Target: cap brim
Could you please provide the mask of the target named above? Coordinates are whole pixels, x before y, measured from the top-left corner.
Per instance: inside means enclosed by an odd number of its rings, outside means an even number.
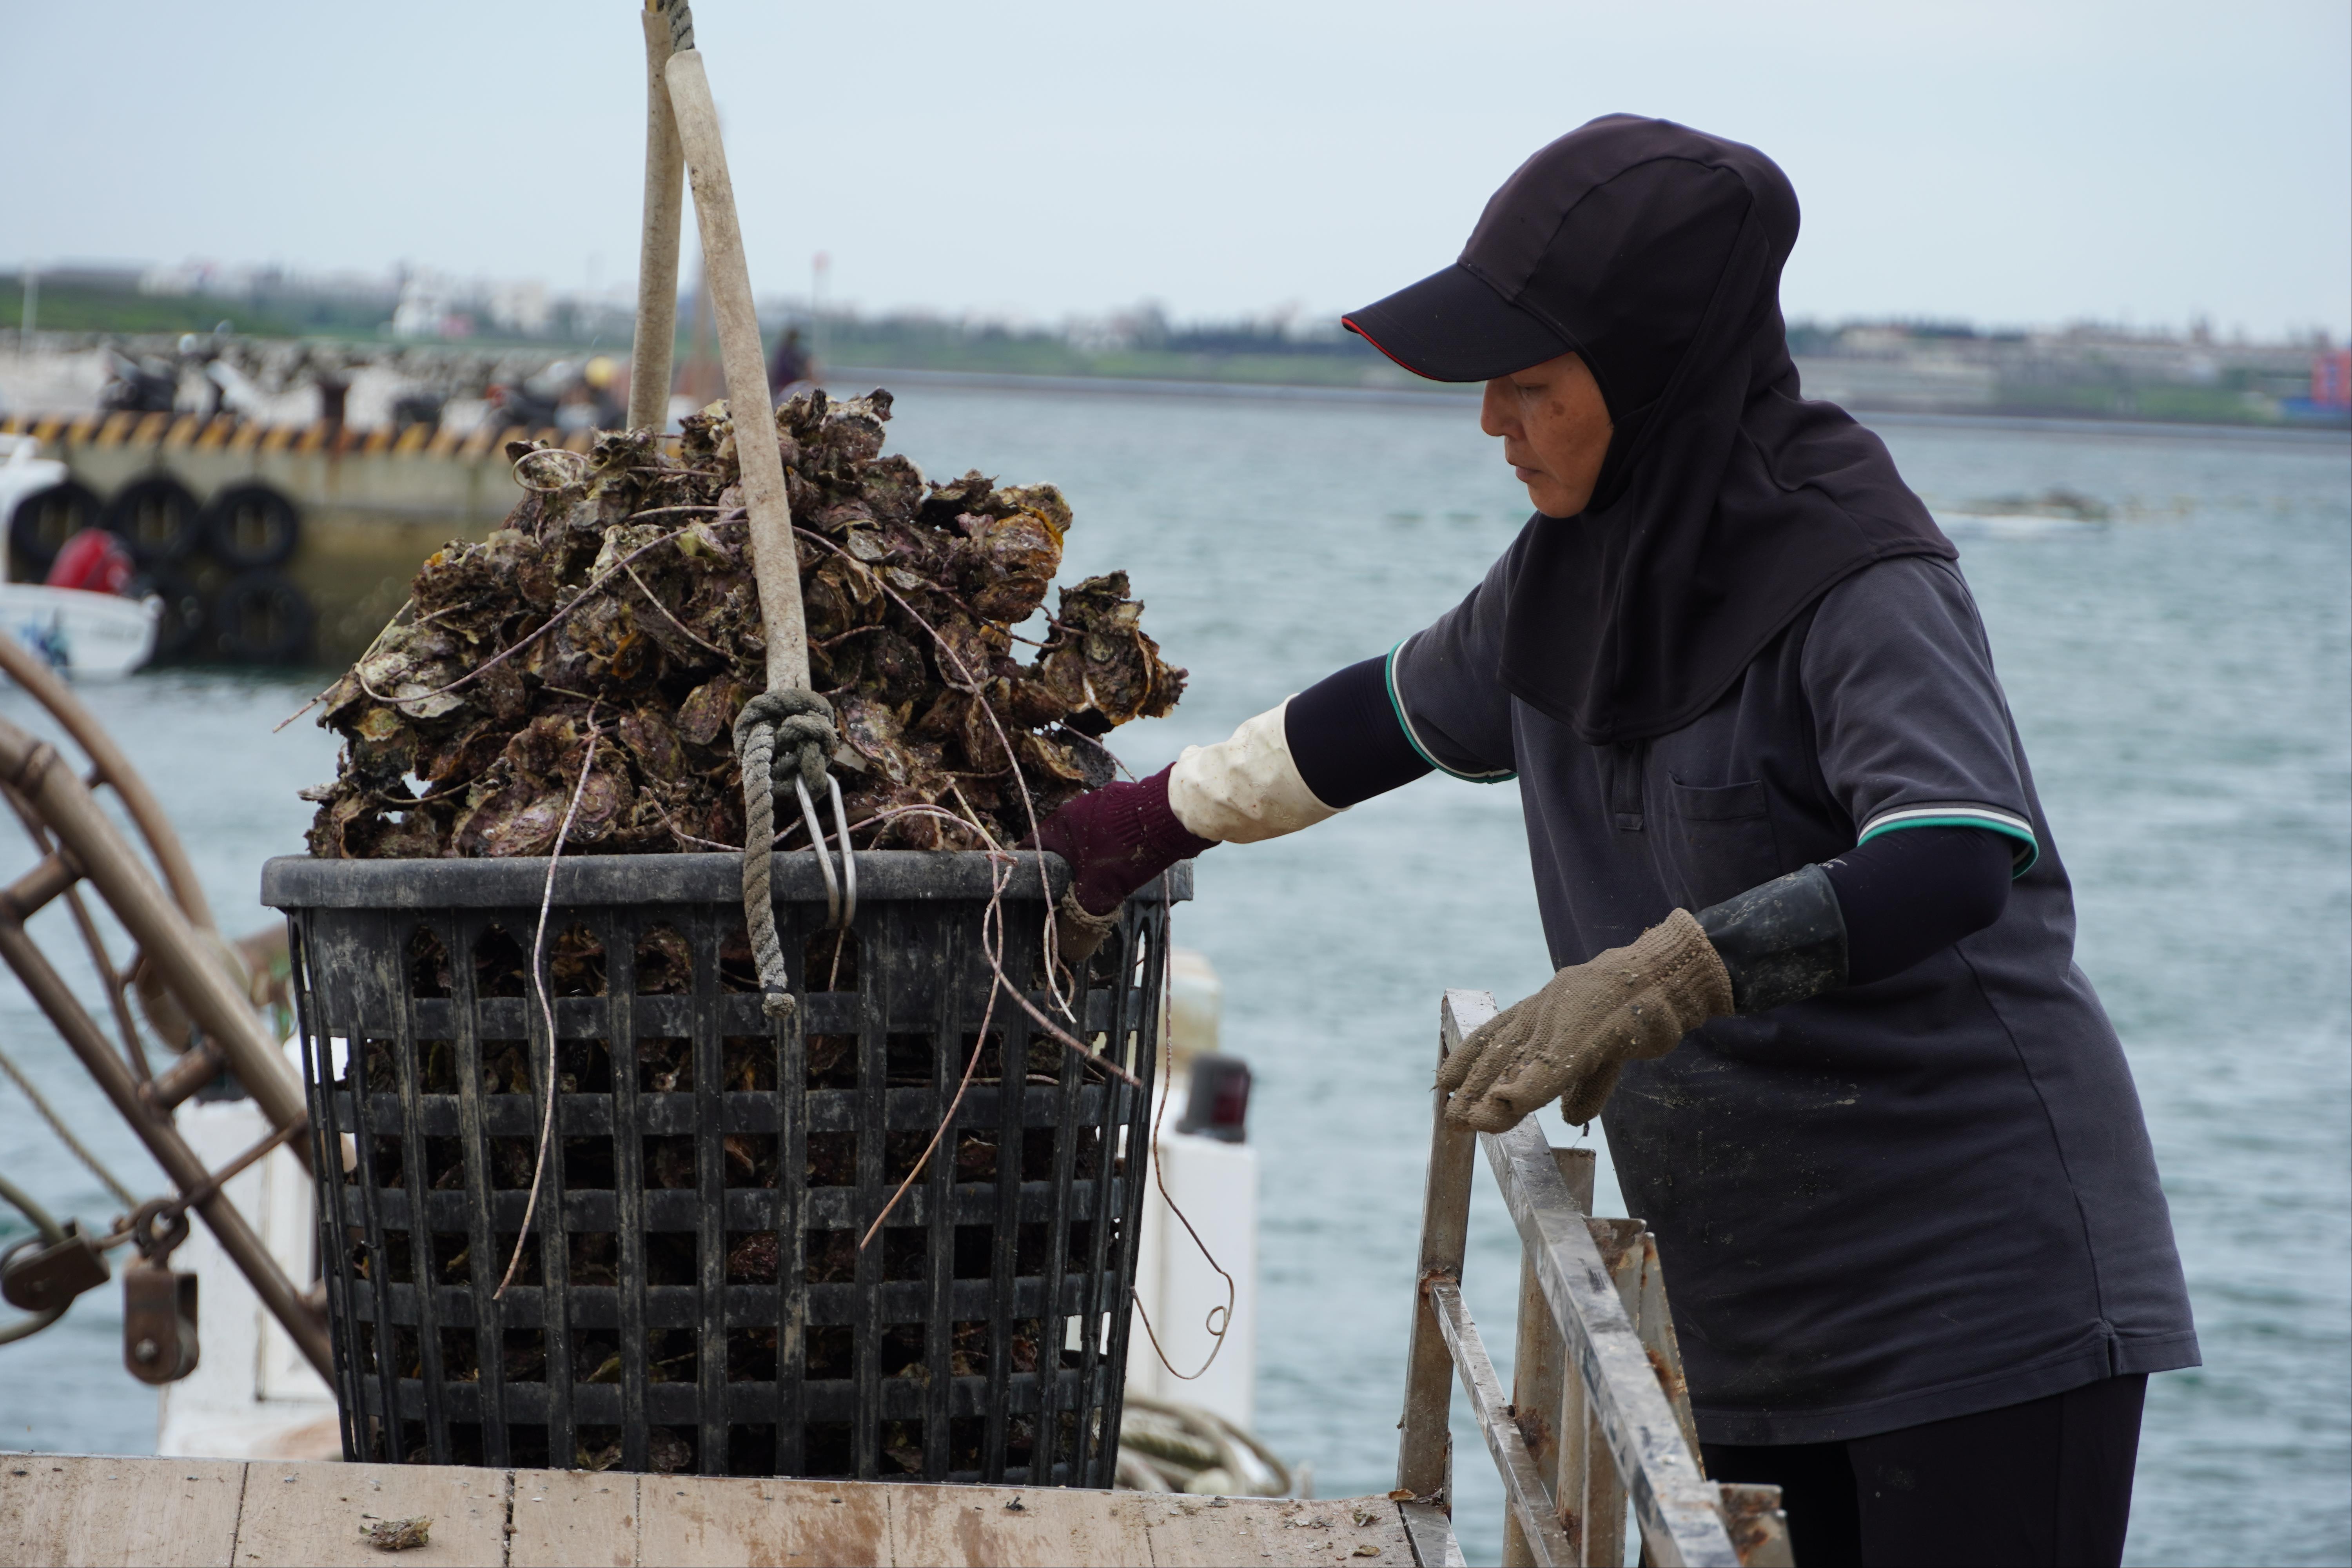
[[[1570,353],[1575,346],[1531,314],[1507,301],[1494,288],[1458,263],[1341,319],[1343,326],[1363,337],[1390,359],[1419,376],[1443,382],[1481,382],[1509,374]]]

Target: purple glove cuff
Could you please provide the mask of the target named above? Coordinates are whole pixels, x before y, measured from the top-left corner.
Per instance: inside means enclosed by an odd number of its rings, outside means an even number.
[[[1181,860],[1198,855],[1214,843],[1192,833],[1176,817],[1168,797],[1169,769],[1139,782],[1111,784],[1071,801],[1045,822],[1036,835],[1036,847],[1059,854],[1073,867],[1073,890],[1081,907],[1094,915],[1114,912],[1127,897]]]

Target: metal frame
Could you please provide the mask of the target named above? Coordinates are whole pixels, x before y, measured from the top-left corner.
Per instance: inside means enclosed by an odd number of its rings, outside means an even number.
[[[1643,1562],[1655,1564],[1782,1565],[1793,1562],[1777,1487],[1711,1483],[1705,1479],[1654,1240],[1638,1220],[1591,1219],[1592,1152],[1549,1148],[1531,1117],[1504,1134],[1477,1134],[1445,1121],[1445,1094],[1436,1090],[1417,1297],[1412,1335],[1397,1485],[1416,1495],[1404,1508],[1415,1550],[1424,1563],[1461,1561],[1450,1530],[1452,1453],[1448,1426],[1452,1384],[1458,1376],[1504,1484],[1507,1503],[1505,1563],[1512,1564],[1622,1564],[1628,1510],[1641,1534]],[[1523,1262],[1514,1388],[1507,1399],[1460,1291],[1475,1146],[1483,1150],[1521,1238]],[[1441,1004],[1439,1061],[1496,1012],[1489,993],[1449,990]]]
[[[12,723],[0,720],[0,793],[23,820],[43,858],[15,884],[0,889],[0,954],[173,1184],[177,1200],[200,1216],[307,1360],[325,1378],[333,1372],[329,1340],[315,1301],[289,1278],[224,1190],[227,1178],[278,1142],[289,1142],[304,1163],[312,1158],[301,1089],[243,992],[217,958],[218,938],[182,847],[144,782],[62,681],[5,634],[0,634],[0,670],[34,697],[91,761],[85,778],[53,744]],[[180,1062],[153,1072],[122,994],[125,976],[110,960],[79,895],[83,881],[105,902],[205,1037]],[[210,1171],[177,1131],[173,1110],[225,1068],[234,1072],[274,1129],[270,1140],[218,1172]],[[35,913],[60,898],[68,902],[108,995],[121,1043],[111,1042],[26,929]],[[100,784],[111,788],[156,863],[152,870],[93,793]]]

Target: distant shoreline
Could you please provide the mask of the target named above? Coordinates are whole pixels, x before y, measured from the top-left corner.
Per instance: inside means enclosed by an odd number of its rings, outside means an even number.
[[[1475,385],[1451,391],[1230,381],[1186,380],[840,365],[825,372],[830,392],[861,392],[876,385],[957,387],[1032,392],[1419,406],[1463,410],[1477,396]],[[2136,438],[2189,437],[2325,445],[2352,444],[2352,427],[2306,425],[2226,424],[2122,416],[2044,416],[2008,412],[1963,412],[1884,408],[1858,403],[1844,405],[1864,424],[2122,437]]]

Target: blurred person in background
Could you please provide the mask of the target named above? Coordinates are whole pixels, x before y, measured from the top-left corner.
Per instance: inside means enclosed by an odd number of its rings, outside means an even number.
[[[772,400],[781,401],[793,385],[814,379],[814,367],[798,328],[787,328],[779,340],[770,365],[769,377]]]

